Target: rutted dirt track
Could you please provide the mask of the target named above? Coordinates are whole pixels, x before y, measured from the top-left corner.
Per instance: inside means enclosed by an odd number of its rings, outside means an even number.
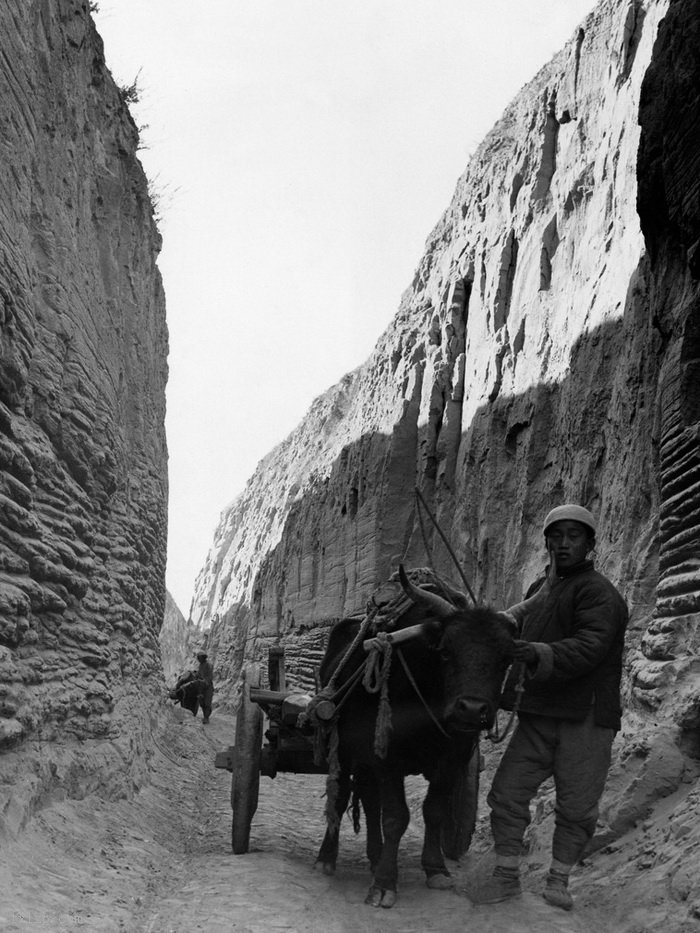
[[[579,933],[605,930],[599,919],[579,909],[569,915],[546,904],[534,888],[512,903],[475,907],[466,895],[476,873],[476,857],[467,855],[462,864],[452,863],[458,890],[442,892],[427,889],[419,864],[422,825],[418,809],[423,783],[417,778],[410,788],[414,817],[402,844],[399,901],[392,910],[373,909],[363,903],[370,879],[363,851],[363,834],[355,838],[348,824],[343,835],[337,876],[329,878],[313,870],[314,858],[323,833],[323,776],[280,775],[274,780],[261,777],[260,802],[251,833],[251,852],[235,857],[230,851],[230,774],[213,767],[215,752],[233,743],[234,719],[215,712],[208,727],[179,710],[169,710],[167,723],[151,762],[152,783],[131,800],[108,803],[96,798],[58,802],[35,815],[26,832],[6,853],[0,873],[0,929],[14,933],[53,933],[76,930],[146,933],[187,933],[199,930],[245,933],[373,933],[380,930],[401,933],[445,933],[467,929],[474,933]]]

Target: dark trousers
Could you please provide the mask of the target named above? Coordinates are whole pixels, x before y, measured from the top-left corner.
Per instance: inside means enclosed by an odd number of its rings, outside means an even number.
[[[550,717],[521,714],[514,734],[497,769],[487,801],[491,811],[491,824],[497,855],[516,856],[521,855],[524,833],[530,822],[530,803],[542,782],[553,776],[556,790],[555,823],[552,852],[553,858],[567,865],[574,865],[581,857],[595,830],[599,811],[598,806],[610,764],[614,729],[595,726],[592,710],[584,722],[572,722]]]
[[[213,686],[205,687],[203,692],[199,697],[199,702],[202,709],[204,720],[209,719],[212,711],[213,696],[214,690]]]

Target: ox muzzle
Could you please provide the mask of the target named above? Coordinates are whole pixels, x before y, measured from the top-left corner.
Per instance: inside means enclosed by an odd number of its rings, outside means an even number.
[[[444,725],[449,733],[473,733],[492,728],[495,721],[497,709],[494,703],[487,699],[469,696],[462,696],[446,705],[444,719]]]

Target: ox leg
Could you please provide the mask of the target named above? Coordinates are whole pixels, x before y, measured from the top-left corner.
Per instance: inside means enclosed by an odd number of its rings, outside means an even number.
[[[337,824],[333,829],[329,826],[326,830],[314,867],[327,875],[335,874],[339,845],[339,826],[348,805],[351,787],[350,774],[342,770],[338,780],[338,793],[336,803]]]
[[[381,824],[381,803],[379,786],[371,771],[359,771],[355,777],[356,788],[360,799],[365,817],[366,831],[366,853],[373,876],[381,856],[383,844]]]
[[[443,823],[449,818],[449,802],[452,783],[446,774],[444,768],[439,767],[429,781],[428,791],[422,806],[425,830],[421,861],[422,867],[426,874],[427,886],[434,889],[447,889],[453,887],[452,878],[445,864],[441,840]]]
[[[364,902],[372,906],[390,908],[395,904],[398,875],[398,850],[400,841],[409,823],[410,815],[405,799],[404,780],[402,773],[391,772],[381,776],[380,784],[381,806],[381,825],[384,839],[380,858],[374,874],[374,881]]]

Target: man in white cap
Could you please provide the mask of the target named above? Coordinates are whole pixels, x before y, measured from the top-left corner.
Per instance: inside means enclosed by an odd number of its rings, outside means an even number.
[[[595,570],[589,556],[595,545],[596,523],[591,513],[581,506],[567,504],[551,510],[544,522],[545,544],[556,576],[544,607],[524,620],[514,659],[525,665],[525,683],[518,711],[518,724],[496,772],[488,798],[496,856],[495,870],[473,899],[480,903],[498,902],[521,894],[519,864],[525,831],[530,821],[530,803],[543,781],[553,776],[556,794],[552,860],[543,895],[549,903],[567,910],[574,905],[568,889],[569,873],[580,859],[596,828],[599,805],[611,759],[612,741],[621,724],[620,686],[624,637],[628,616],[626,604],[612,583]],[[514,665],[501,702],[505,709],[514,709],[518,663]],[[528,590],[528,596],[544,583],[540,579]]]

